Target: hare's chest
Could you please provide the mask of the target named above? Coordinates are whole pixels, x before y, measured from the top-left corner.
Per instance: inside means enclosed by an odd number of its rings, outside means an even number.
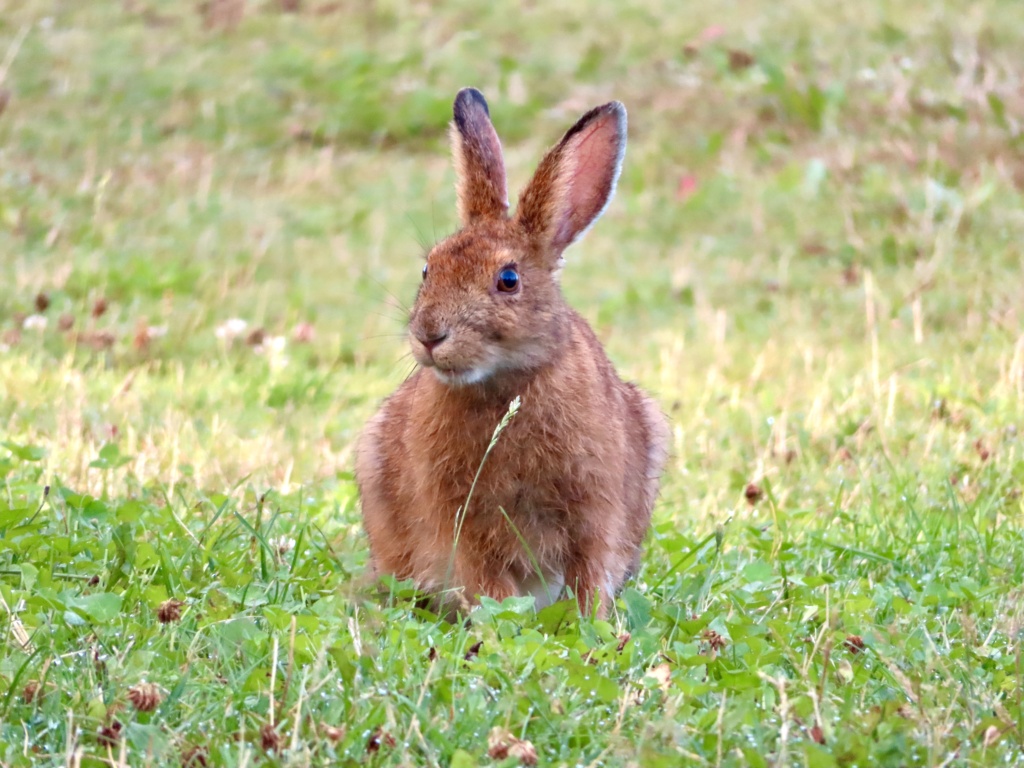
[[[571,510],[579,495],[571,473],[553,462],[526,465],[521,461],[510,461],[503,465],[497,462],[491,467],[479,474],[470,506],[479,512],[492,513],[508,519],[525,532],[537,527],[547,530],[559,525]]]
[[[572,493],[571,480],[575,463],[571,448],[552,438],[531,432],[523,434],[514,429],[514,424],[495,438],[484,439],[467,423],[461,439],[452,439],[429,454],[429,474],[433,482],[455,496],[467,497],[472,493],[473,498],[483,501],[487,497],[499,503],[508,511],[550,507],[552,500],[561,500]]]

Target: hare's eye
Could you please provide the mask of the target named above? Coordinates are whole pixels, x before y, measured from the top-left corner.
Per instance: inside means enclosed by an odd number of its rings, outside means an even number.
[[[499,291],[507,293],[513,293],[517,291],[519,287],[520,279],[518,272],[514,268],[506,267],[499,272],[497,276],[496,286]]]
[[[422,270],[422,278],[425,280],[427,276],[428,271],[428,267],[425,263]]]

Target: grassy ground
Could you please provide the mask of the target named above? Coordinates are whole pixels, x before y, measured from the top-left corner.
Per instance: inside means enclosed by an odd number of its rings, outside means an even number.
[[[733,0],[729,3],[531,4],[516,12],[467,0],[420,4],[302,1],[296,14],[271,1],[56,3],[28,0],[0,12],[0,514],[0,763],[454,765],[591,765],[870,766],[1009,765],[1024,762],[1024,444],[1023,202],[1024,6],[1012,0],[936,3]],[[564,603],[536,614],[522,602],[485,603],[468,627],[446,625],[414,609],[404,584],[377,592],[368,582],[350,457],[358,428],[408,371],[401,317],[419,279],[421,251],[454,227],[454,194],[444,132],[454,91],[469,83],[483,88],[505,141],[512,186],[522,185],[542,152],[587,106],[618,97],[630,108],[631,142],[617,199],[589,237],[570,252],[564,283],[571,300],[595,325],[622,372],[654,392],[674,421],[674,449],[643,568],[608,623],[577,619]]]

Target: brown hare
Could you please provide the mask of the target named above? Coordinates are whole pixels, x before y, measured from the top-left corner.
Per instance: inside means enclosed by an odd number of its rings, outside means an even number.
[[[665,418],[653,401],[618,376],[590,326],[565,302],[558,283],[563,252],[600,216],[614,192],[626,145],[626,110],[616,101],[588,111],[545,156],[510,217],[502,150],[481,92],[467,87],[456,95],[451,136],[457,180],[458,214],[462,229],[430,249],[408,325],[409,342],[418,367],[370,420],[358,442],[356,469],[374,571],[414,580],[422,590],[442,593],[443,604],[464,606],[476,598],[535,594],[538,608],[551,602],[568,586],[583,612],[605,616],[616,592],[637,569],[670,436]],[[518,395],[522,404],[482,464],[496,427]]]

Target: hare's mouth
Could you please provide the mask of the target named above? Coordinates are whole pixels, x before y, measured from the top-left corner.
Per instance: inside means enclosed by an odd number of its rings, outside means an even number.
[[[463,369],[449,368],[443,368],[435,365],[431,369],[440,381],[446,385],[456,387],[476,384],[484,381],[492,375],[493,371],[490,367],[475,367]]]

